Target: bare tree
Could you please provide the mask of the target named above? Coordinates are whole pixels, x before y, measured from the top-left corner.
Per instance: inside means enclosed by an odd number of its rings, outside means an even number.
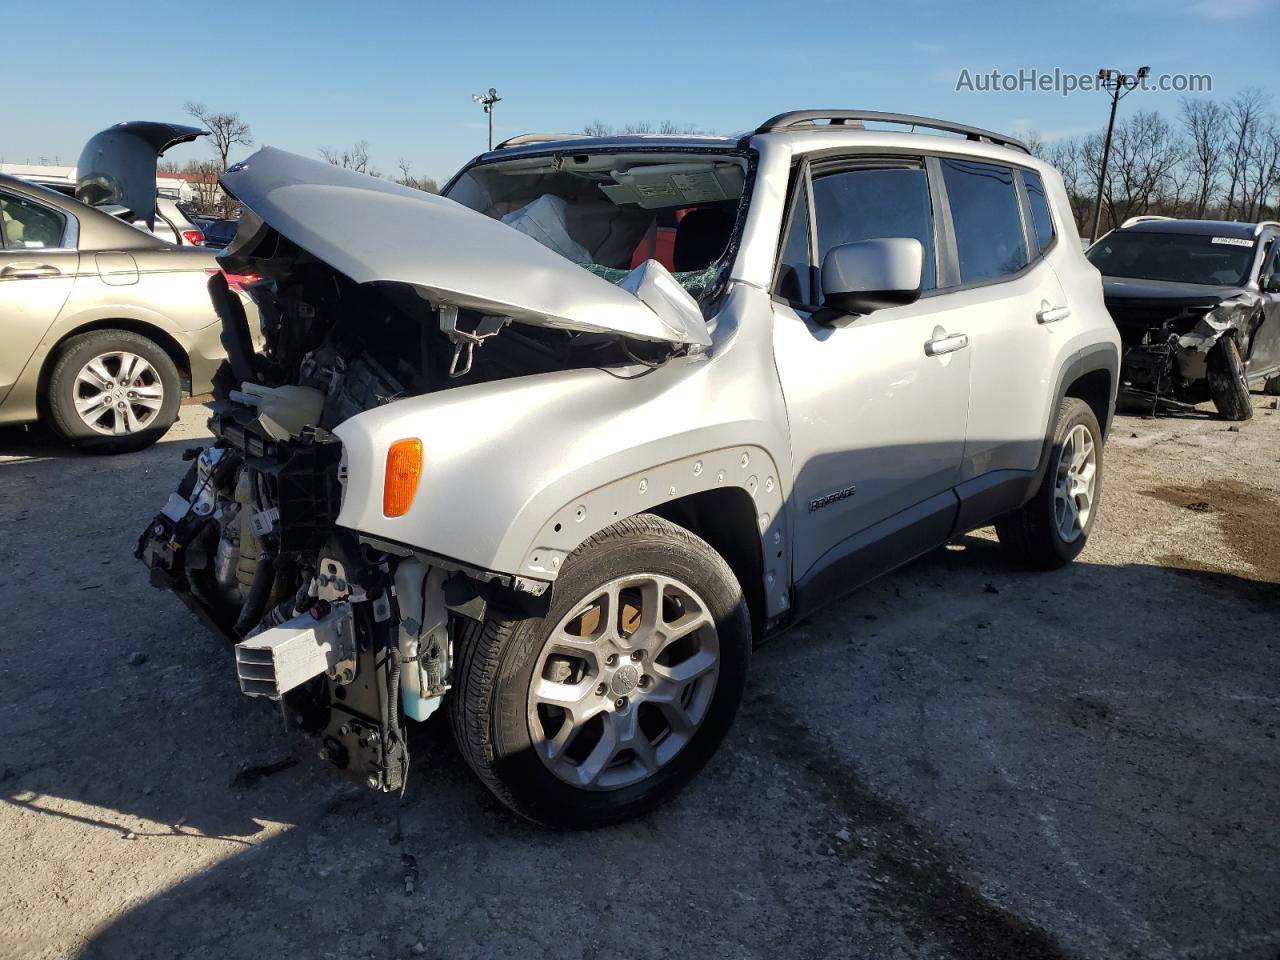
[[[1145,214],[1174,202],[1184,187],[1177,174],[1181,152],[1168,122],[1157,112],[1139,111],[1116,125],[1112,143],[1112,157],[1103,188],[1102,202],[1112,228],[1133,216]],[[1096,183],[1101,165],[1104,134],[1099,133],[1088,136],[1080,143],[1084,161]]]
[[[1273,117],[1267,117],[1260,120],[1247,163],[1247,175],[1243,181],[1248,184],[1247,193],[1242,187],[1242,212],[1246,220],[1262,219],[1265,202],[1280,178],[1280,132]]]
[[[1237,198],[1237,188],[1242,193],[1246,190],[1249,173],[1249,156],[1255,151],[1259,125],[1266,106],[1267,98],[1265,93],[1257,88],[1249,88],[1236,95],[1226,106],[1229,135],[1228,170],[1229,180],[1224,215],[1229,218],[1235,210]]]
[[[1155,113],[1140,112],[1122,121],[1116,126],[1112,157],[1102,199],[1105,218],[1113,226],[1135,215],[1150,213],[1186,218],[1238,218],[1252,222],[1280,214],[1280,121],[1267,110],[1266,94],[1248,89],[1226,103],[1188,98],[1181,101],[1176,125]],[[1092,214],[1106,132],[1100,132],[1044,143],[1032,133],[1033,151],[1061,172],[1077,225],[1082,229]]]
[[[196,206],[203,212],[216,213],[220,205],[225,206],[226,202],[218,186],[218,178],[222,172],[218,167],[218,162],[213,160],[192,161],[187,165],[185,172],[194,176],[189,182],[193,191]]]
[[[655,134],[664,135],[697,134],[702,132],[697,126],[689,124],[680,124],[670,121],[664,121],[656,125],[647,121],[627,123],[618,132],[624,135],[634,135]],[[616,131],[612,125],[599,120],[593,120],[583,126],[583,133],[589,136],[612,136]]]
[[[1031,155],[1039,159],[1045,159],[1046,155],[1047,145],[1039,132],[1033,129],[1029,129],[1021,138]]]
[[[1180,113],[1187,140],[1185,162],[1192,175],[1192,207],[1195,218],[1203,218],[1210,203],[1219,187],[1219,180],[1224,166],[1227,131],[1227,114],[1221,104],[1210,100],[1183,98],[1180,103]]]
[[[439,187],[436,180],[426,177],[418,177],[412,173],[409,161],[401,156],[397,164],[400,174],[394,181],[399,184],[430,193],[439,193]]]
[[[218,175],[226,171],[230,152],[234,146],[250,146],[254,143],[248,123],[242,120],[238,113],[230,112],[214,112],[203,103],[189,102],[185,105],[187,113],[195,119],[208,130],[210,144],[219,157]],[[222,216],[230,216],[234,206],[230,198],[224,196],[222,203]]]
[[[1132,216],[1149,213],[1154,204],[1162,200],[1171,200],[1175,203],[1179,192],[1175,179],[1180,154],[1169,123],[1158,113],[1140,110],[1118,128],[1113,147],[1123,209],[1113,209],[1113,219],[1117,224]]]
[[[349,148],[338,150],[325,146],[318,148],[322,159],[336,166],[377,177],[382,175],[374,169],[369,158],[367,140],[361,139]]]
[[[222,172],[228,167],[228,158],[232,148],[237,145],[250,146],[253,142],[249,125],[241,119],[238,113],[214,112],[202,103],[187,102],[186,112],[195,119],[208,130],[210,143],[218,155]]]
[[[1097,175],[1088,162],[1082,139],[1073,137],[1044,147],[1044,159],[1059,170],[1063,178],[1076,224],[1078,229],[1084,229],[1094,201],[1092,192],[1097,182]]]

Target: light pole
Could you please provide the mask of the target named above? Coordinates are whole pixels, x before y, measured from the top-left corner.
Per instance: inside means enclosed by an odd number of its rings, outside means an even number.
[[[502,99],[498,96],[495,88],[490,87],[485,95],[473,95],[473,101],[483,104],[484,108],[484,112],[488,115],[488,148],[491,152],[493,148],[493,111],[494,105]]]
[[[1096,242],[1100,226],[1103,193],[1108,167],[1118,101],[1138,86],[1142,80],[1149,76],[1150,69],[1147,65],[1139,68],[1136,75],[1127,75],[1117,70],[1105,68],[1099,70],[1098,79],[1103,89],[1111,91],[1111,107],[1104,148],[1095,204],[1095,212],[1091,240]]]

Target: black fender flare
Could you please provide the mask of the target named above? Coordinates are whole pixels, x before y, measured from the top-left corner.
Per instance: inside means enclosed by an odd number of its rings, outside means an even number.
[[[1119,380],[1120,352],[1112,342],[1092,344],[1081,349],[1058,372],[1054,390],[1054,400],[1050,407],[1044,433],[1040,458],[1021,499],[1022,504],[1028,502],[1039,488],[1048,469],[1054,438],[1054,427],[1062,401],[1067,395],[1069,386],[1088,374],[1103,371],[1109,374],[1111,386],[1106,408],[1106,415],[1100,424],[1104,442],[1108,435],[1114,416]]]

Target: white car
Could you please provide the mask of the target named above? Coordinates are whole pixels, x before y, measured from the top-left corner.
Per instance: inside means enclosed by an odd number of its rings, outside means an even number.
[[[793,111],[740,138],[523,136],[475,159],[437,196],[267,147],[230,169],[221,184],[243,207],[236,237],[218,258],[227,273],[252,276],[267,344],[255,352],[248,319],[217,276],[211,283],[229,357],[209,419],[215,440],[144,532],[136,550],[154,575],[234,640],[242,691],[282,701],[288,722],[316,737],[321,756],[384,792],[400,788],[407,766],[405,725],[443,710],[465,760],[500,799],[533,821],[573,827],[611,823],[650,809],[695,775],[725,736],[743,694],[753,644],[846,592],[968,531],[993,523],[1010,556],[1042,569],[1063,566],[1081,553],[1096,520],[1121,352],[1097,271],[1082,254],[1062,177],[1009,137],[940,120],[862,111]],[[863,129],[870,120],[932,133]]]
[[[150,232],[159,237],[175,244],[190,246],[204,246],[204,232],[184,214],[179,207],[177,201],[167,197],[156,196],[156,220]]]

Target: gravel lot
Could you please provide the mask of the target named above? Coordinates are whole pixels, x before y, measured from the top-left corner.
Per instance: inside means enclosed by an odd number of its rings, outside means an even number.
[[[746,703],[726,745],[691,788],[650,819],[595,833],[548,833],[515,820],[477,784],[454,753],[441,723],[418,735],[398,845],[396,803],[340,780],[307,742],[287,737],[273,708],[239,695],[230,653],[172,597],[151,589],[130,549],[185,469],[178,453],[204,435],[202,408],[190,405],[166,442],[138,456],[103,459],[74,455],[38,433],[0,432],[0,596],[3,600],[0,790],[0,958],[158,958],[643,957],[1275,958],[1280,950],[1280,632],[1280,411],[1256,395],[1257,416],[1237,429],[1210,417],[1119,418],[1108,448],[1101,520],[1081,561],[1059,574],[1029,574],[1007,565],[986,531],[920,560],[811,619],[758,651]]]

